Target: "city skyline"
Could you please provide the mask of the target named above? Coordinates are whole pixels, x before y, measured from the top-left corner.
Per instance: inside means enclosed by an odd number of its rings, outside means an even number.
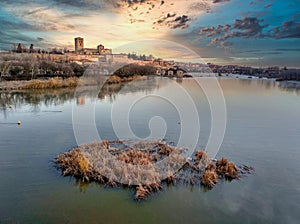
[[[0,3],[1,36],[0,45],[2,50],[11,49],[11,44],[20,42],[29,45],[33,42],[36,47],[46,48],[57,47],[74,49],[74,37],[80,36],[85,39],[85,48],[93,47],[103,42],[108,48],[116,49],[120,46],[144,40],[160,40],[183,45],[197,53],[206,62],[221,64],[236,64],[254,66],[277,66],[299,67],[300,35],[300,15],[298,11],[298,1],[247,0],[243,1],[233,0],[205,0],[199,1],[191,0],[187,1],[177,0],[173,1],[147,0],[113,0],[109,1],[101,0],[76,0],[72,1],[64,0],[39,1],[35,0],[29,2],[24,0],[6,1]],[[177,49],[169,44],[159,50],[167,53],[163,56],[168,58],[168,52],[175,54]],[[138,52],[148,54],[154,52]]]

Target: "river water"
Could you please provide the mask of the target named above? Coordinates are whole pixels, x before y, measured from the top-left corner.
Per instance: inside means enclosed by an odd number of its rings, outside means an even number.
[[[171,90],[177,85],[184,87],[195,102],[201,126],[197,148],[204,148],[210,133],[211,119],[209,104],[205,95],[193,79],[185,79],[179,82],[168,79],[157,78],[144,85],[140,81],[137,85],[119,86],[103,91],[99,96],[83,90],[79,96],[74,97],[74,90],[63,89],[59,90],[32,91],[9,93],[1,93],[0,126],[0,223],[213,223],[297,223],[300,219],[300,147],[300,93],[295,83],[277,83],[271,80],[263,80],[228,78],[218,79],[224,94],[227,110],[227,125],[224,139],[216,158],[224,156],[238,164],[246,164],[255,168],[255,172],[238,180],[219,182],[215,188],[209,191],[199,186],[168,186],[163,191],[149,197],[146,202],[133,202],[134,191],[122,188],[112,189],[96,184],[83,184],[70,177],[62,177],[53,165],[53,159],[59,154],[77,145],[73,130],[72,117],[72,107],[83,106],[93,104],[95,109],[95,122],[102,139],[112,140],[116,138],[111,120],[111,111],[114,106],[124,104],[137,96],[145,98],[131,108],[129,123],[136,136],[144,138],[150,134],[149,121],[153,116],[159,116],[164,119],[167,130],[165,136],[166,141],[176,143],[180,135],[180,117],[173,104],[158,97],[146,97],[150,95],[159,95],[163,92],[172,95],[177,93]],[[204,81],[210,78],[198,78],[198,81]],[[18,120],[22,121],[20,127],[16,124]]]

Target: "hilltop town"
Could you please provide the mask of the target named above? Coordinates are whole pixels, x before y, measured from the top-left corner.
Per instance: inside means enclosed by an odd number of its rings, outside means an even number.
[[[28,48],[22,44],[14,44],[10,51],[2,51],[0,54],[0,80],[14,80],[25,79],[46,78],[58,76],[64,77],[81,76],[89,65],[96,63],[108,64],[113,63],[146,65],[150,65],[156,67],[156,75],[184,77],[193,72],[221,76],[232,74],[239,74],[244,75],[270,78],[274,78],[279,81],[284,80],[300,80],[300,69],[290,69],[285,67],[281,68],[277,66],[273,67],[259,68],[237,65],[218,65],[210,63],[205,64],[201,63],[192,63],[173,61],[156,58],[152,55],[138,55],[135,53],[125,53],[117,54],[113,53],[112,49],[106,48],[102,43],[94,48],[85,48],[84,42],[84,38],[77,36],[74,40],[74,50],[53,48],[48,50],[35,48],[33,43]]]

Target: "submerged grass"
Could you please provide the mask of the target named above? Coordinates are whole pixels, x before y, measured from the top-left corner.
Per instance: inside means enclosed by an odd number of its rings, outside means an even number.
[[[109,187],[123,186],[136,189],[134,199],[139,200],[145,200],[150,195],[161,190],[165,184],[175,184],[201,185],[211,190],[218,182],[218,180],[223,178],[232,180],[240,178],[240,174],[251,173],[253,168],[245,166],[237,168],[233,162],[229,162],[225,157],[215,162],[210,160],[205,151],[196,151],[191,159],[187,159],[181,155],[184,149],[170,146],[164,142],[157,141],[149,142],[142,141],[133,144],[123,141],[117,141],[113,142],[103,141],[101,142],[96,142],[79,146],[67,152],[60,154],[55,161],[57,167],[62,170],[62,175],[67,176],[73,176],[84,182],[88,182],[95,181],[104,184]],[[171,158],[168,166],[175,164],[181,164],[181,167],[177,167],[175,174],[170,168],[162,171],[166,174],[161,176],[161,171],[155,166],[158,162]]]

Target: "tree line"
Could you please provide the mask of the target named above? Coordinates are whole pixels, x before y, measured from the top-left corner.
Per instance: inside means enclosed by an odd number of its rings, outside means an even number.
[[[39,78],[61,77],[82,76],[86,68],[86,67],[75,62],[65,61],[53,61],[48,59],[42,58],[44,59],[34,57],[30,55],[26,57],[3,56],[5,57],[0,58],[0,74],[1,80],[27,80]]]

